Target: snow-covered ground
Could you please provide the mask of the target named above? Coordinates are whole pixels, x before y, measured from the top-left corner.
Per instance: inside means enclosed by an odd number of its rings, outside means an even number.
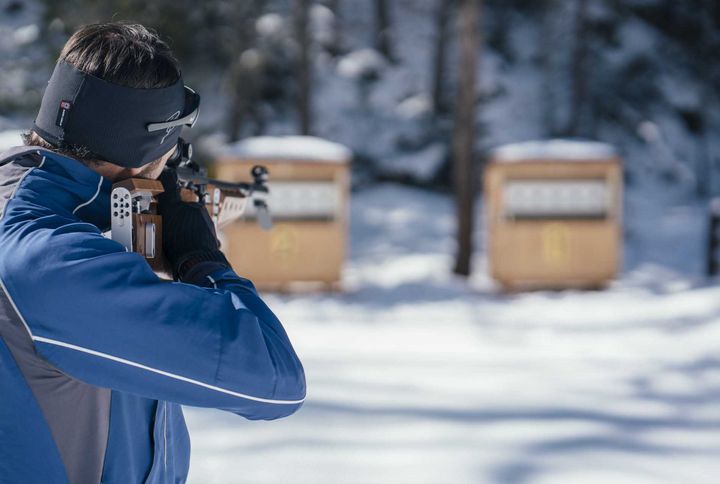
[[[626,258],[622,277],[605,292],[541,292],[501,295],[485,275],[482,230],[478,228],[475,274],[468,284],[449,276],[453,250],[453,207],[451,198],[394,185],[380,185],[353,195],[351,256],[345,273],[346,293],[323,295],[265,295],[283,321],[305,364],[309,390],[307,402],[295,416],[275,422],[250,422],[221,411],[186,409],[193,445],[190,483],[714,483],[720,473],[720,289],[701,277],[705,220],[703,208],[665,189],[636,187],[627,196]]]

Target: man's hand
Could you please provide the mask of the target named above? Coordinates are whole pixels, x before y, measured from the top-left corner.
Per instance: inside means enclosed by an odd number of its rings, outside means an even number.
[[[162,229],[164,253],[170,264],[175,278],[186,282],[190,271],[197,263],[210,261],[215,262],[214,266],[224,265],[230,267],[229,263],[220,250],[213,224],[205,207],[200,203],[183,202],[180,197],[177,181],[177,176],[174,170],[165,169],[159,178],[163,185],[165,191],[158,196],[158,212],[163,218]]]

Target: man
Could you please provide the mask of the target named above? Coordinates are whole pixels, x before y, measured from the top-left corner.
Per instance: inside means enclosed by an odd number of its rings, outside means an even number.
[[[0,483],[184,483],[188,472],[189,440],[179,404],[219,408],[252,419],[275,419],[294,413],[305,399],[304,371],[281,324],[258,296],[251,282],[236,275],[221,252],[205,207],[180,201],[173,178],[163,173],[165,192],[161,197],[164,249],[177,282],[162,281],[151,270],[143,257],[102,235],[109,228],[112,182],[131,177],[158,178],[169,158],[177,155],[181,126],[194,123],[200,98],[183,84],[178,66],[167,45],[140,25],[110,23],[83,27],[67,41],[44,95],[42,105],[25,145],[0,156],[0,459]]]

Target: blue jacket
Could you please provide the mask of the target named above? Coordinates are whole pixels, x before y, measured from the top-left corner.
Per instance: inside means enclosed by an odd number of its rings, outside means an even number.
[[[190,446],[180,404],[223,409],[250,419],[274,419],[290,415],[300,407],[305,397],[304,371],[280,322],[262,301],[251,282],[226,269],[216,270],[197,285],[159,280],[142,257],[102,235],[109,226],[111,183],[77,161],[49,151],[22,149],[0,157],[0,337],[0,483],[174,483],[186,481]]]

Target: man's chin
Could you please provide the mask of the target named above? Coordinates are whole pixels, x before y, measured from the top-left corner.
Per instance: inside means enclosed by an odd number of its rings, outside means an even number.
[[[139,178],[153,180],[158,179],[164,169],[169,153],[164,157],[153,161],[139,168],[126,168],[106,162],[98,166],[89,166],[93,169],[105,177],[115,182],[133,178]]]
[[[158,178],[161,171],[157,173],[153,172],[144,172],[134,173],[128,170],[124,170],[116,174],[113,178],[113,182],[118,182],[129,179],[134,178],[139,178],[144,179],[155,180]]]

